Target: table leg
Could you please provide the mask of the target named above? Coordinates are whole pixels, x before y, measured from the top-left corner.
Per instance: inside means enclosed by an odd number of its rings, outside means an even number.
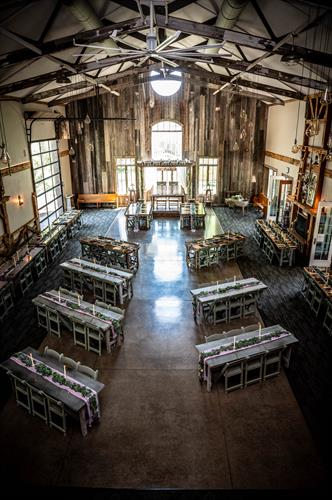
[[[80,411],[79,415],[80,419],[81,432],[84,437],[87,436],[88,431],[87,430],[86,413],[86,408],[84,405],[83,407]]]

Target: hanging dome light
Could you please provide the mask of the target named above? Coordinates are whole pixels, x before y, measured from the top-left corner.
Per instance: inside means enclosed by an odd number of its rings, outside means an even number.
[[[87,124],[90,124],[91,122],[91,120],[87,112],[85,119],[84,118],[84,122]]]
[[[69,155],[74,156],[75,155],[75,151],[72,145],[69,150]]]
[[[180,79],[176,80],[164,78],[159,78],[161,79],[150,81],[151,85],[153,89],[158,95],[163,96],[170,96],[175,94],[180,89],[182,82]],[[181,78],[182,74],[180,71],[173,71],[168,74],[177,77]],[[160,74],[155,71],[151,71],[151,76],[157,76]]]

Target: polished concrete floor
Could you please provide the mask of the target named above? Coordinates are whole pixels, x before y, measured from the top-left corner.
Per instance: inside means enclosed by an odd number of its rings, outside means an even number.
[[[40,346],[48,345],[99,370],[99,379],[106,384],[100,399],[102,414],[101,422],[93,427],[85,439],[81,436],[78,424],[70,421],[68,435],[64,436],[17,408],[12,396],[0,415],[0,466],[5,480],[28,485],[109,488],[259,489],[322,487],[325,476],[312,440],[285,373],[274,379],[225,395],[222,384],[216,384],[210,394],[198,381],[196,344],[203,342],[207,329],[194,324],[189,290],[198,284],[241,274],[236,263],[223,264],[200,272],[188,270],[185,261],[184,240],[202,236],[202,231],[191,232],[180,229],[178,219],[155,219],[151,231],[126,234],[123,210],[106,233],[110,236],[140,242],[140,267],[134,279],[134,296],[128,307],[125,320],[125,342],[117,351],[100,357],[73,345],[71,335],[66,332],[60,340],[48,335]],[[212,210],[207,220],[206,237],[221,231],[219,223]],[[239,324],[235,322],[216,330],[231,329]],[[246,323],[258,322],[258,315],[247,319]]]

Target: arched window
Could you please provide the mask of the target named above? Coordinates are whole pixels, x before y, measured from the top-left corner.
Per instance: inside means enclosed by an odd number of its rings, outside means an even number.
[[[151,139],[152,147],[152,160],[182,160],[182,126],[178,123],[174,121],[166,121],[161,121],[152,126],[152,135]]]

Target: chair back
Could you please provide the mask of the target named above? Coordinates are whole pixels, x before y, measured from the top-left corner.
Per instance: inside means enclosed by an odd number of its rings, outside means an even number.
[[[227,332],[224,332],[220,334],[213,334],[209,336],[205,336],[205,342],[209,342],[219,340],[225,338],[226,335],[224,334]]]
[[[98,370],[94,370],[88,366],[79,364],[81,365],[78,366],[78,372],[82,373],[94,379],[95,380],[97,380],[98,374]]]
[[[80,363],[79,361],[74,361],[72,358],[68,357],[62,355],[60,359],[60,362],[66,366],[72,368],[73,370],[77,370]]]
[[[47,346],[45,346],[44,351],[44,356],[50,357],[55,359],[58,361],[60,361],[63,355],[61,352],[61,354],[55,350],[53,349],[51,349]]]

